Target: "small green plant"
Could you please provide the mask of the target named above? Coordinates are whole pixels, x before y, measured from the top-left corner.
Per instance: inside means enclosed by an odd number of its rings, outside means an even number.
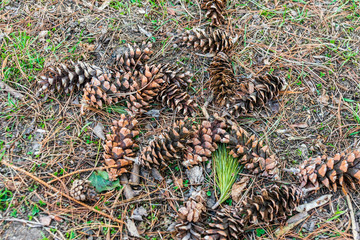
[[[232,186],[235,181],[240,170],[238,159],[234,158],[229,154],[228,150],[225,145],[220,145],[217,151],[213,155],[215,179],[216,184],[220,193],[220,196],[217,203],[215,204],[213,208],[227,200],[230,196]]]
[[[355,108],[351,103],[351,108],[350,108],[354,119],[357,124],[360,124],[360,103],[357,103],[355,106]],[[350,136],[358,134],[360,134],[360,131],[355,131],[357,132],[353,132],[350,134],[348,135]]]
[[[8,207],[11,200],[13,196],[13,193],[5,188],[5,189],[0,190],[0,211],[5,211]]]
[[[112,105],[114,106],[109,106],[104,109],[109,113],[116,113],[123,114],[127,115],[128,114],[126,110],[126,107],[117,105]]]

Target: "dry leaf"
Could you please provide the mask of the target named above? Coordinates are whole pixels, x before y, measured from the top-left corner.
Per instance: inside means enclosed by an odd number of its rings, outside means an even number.
[[[127,227],[130,235],[134,237],[140,237],[139,233],[134,222],[130,219],[128,217],[126,224]]]
[[[322,96],[319,97],[318,100],[319,102],[325,105],[328,105],[329,97],[326,93],[324,89],[322,93]]]
[[[182,178],[178,178],[174,176],[173,179],[175,187],[176,186],[180,188],[184,187],[183,186],[183,182]]]
[[[9,34],[13,32],[13,28],[12,27],[8,28],[6,27],[3,29],[4,33]]]
[[[41,216],[40,219],[41,224],[45,226],[49,226],[51,224],[52,218],[49,216]]]
[[[242,193],[247,185],[248,181],[249,181],[249,177],[243,177],[239,182],[235,182],[232,187],[231,196],[233,200],[233,201],[238,202],[240,201],[242,194]]]
[[[306,122],[305,123],[291,124],[290,127],[295,128],[307,128],[308,126]]]
[[[175,11],[171,8],[167,8],[167,12],[171,15],[175,16],[176,15]]]
[[[102,125],[100,122],[94,127],[93,131],[97,137],[101,138],[99,139],[105,140],[104,129],[103,123]]]
[[[316,199],[311,202],[303,204],[297,207],[296,206],[296,211],[301,212],[306,212],[314,208],[320,207],[321,206],[325,204],[331,200],[332,194],[327,194],[329,195],[324,195]]]
[[[307,218],[310,215],[306,212],[302,212],[293,216],[287,221],[285,226],[283,227],[279,227],[275,232],[275,236],[278,237],[283,235],[287,233],[292,229],[295,227]]]

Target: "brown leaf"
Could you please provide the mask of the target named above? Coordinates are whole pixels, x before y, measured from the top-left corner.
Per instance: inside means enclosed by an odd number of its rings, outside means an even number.
[[[170,15],[174,15],[175,16],[176,15],[175,11],[171,8],[167,8],[167,10]]]
[[[306,122],[305,123],[291,124],[290,127],[295,128],[307,128],[308,126]]]
[[[3,29],[4,33],[9,34],[13,32],[13,28],[11,26],[10,28],[6,27]]]
[[[130,235],[134,237],[140,237],[138,230],[135,224],[132,220],[128,218],[126,222],[126,225],[128,229]]]
[[[184,187],[183,186],[183,182],[182,178],[173,177],[174,182],[175,186],[179,187],[180,188]]]
[[[233,201],[238,202],[240,201],[242,194],[242,193],[247,185],[248,181],[249,181],[249,177],[244,177],[240,179],[241,180],[233,184],[231,194]]]
[[[296,211],[301,212],[306,212],[311,210],[311,209],[319,207],[325,204],[331,200],[332,194],[327,194],[329,195],[324,195],[319,197],[311,202],[307,203],[305,203],[297,207],[296,206]]]
[[[42,225],[47,226],[49,226],[52,220],[53,219],[49,216],[42,216],[41,218],[40,216],[40,221]]]
[[[326,93],[324,89],[322,93],[322,96],[319,97],[318,100],[319,102],[325,105],[328,105],[329,97]]]

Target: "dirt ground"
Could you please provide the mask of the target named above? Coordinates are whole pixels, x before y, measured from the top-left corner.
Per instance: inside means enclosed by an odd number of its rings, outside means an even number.
[[[194,190],[201,188],[210,193],[206,203],[211,207],[215,201],[211,167],[204,165],[206,180],[203,184],[190,184],[188,170],[177,162],[160,176],[154,176],[145,168],[141,169],[142,183],[133,189],[137,195],[134,199],[125,199],[122,186],[101,193],[97,202],[86,206],[77,204],[57,192],[53,188],[68,195],[71,184],[75,179],[86,179],[103,166],[103,141],[93,132],[97,125],[103,124],[105,134],[109,132],[112,120],[118,120],[124,108],[120,107],[86,111],[85,115],[81,115],[81,92],[59,95],[40,92],[36,81],[46,66],[71,60],[79,60],[100,66],[110,65],[115,54],[131,43],[152,42],[154,51],[150,63],[174,63],[192,72],[195,78],[187,91],[201,107],[210,96],[206,84],[210,76],[207,71],[212,57],[175,44],[176,37],[186,30],[197,27],[202,28],[209,26],[198,0],[165,1],[161,0],[126,0],[106,1],[90,0],[16,1],[2,0],[0,4],[0,79],[10,87],[11,91],[0,88],[0,160],[26,171],[28,174],[2,164],[0,170],[0,239],[136,239],[136,231],[142,239],[175,239],[174,228],[178,209]],[[225,14],[227,23],[219,28],[239,37],[231,56],[234,70],[237,76],[249,78],[268,72],[285,79],[287,86],[278,99],[264,108],[236,119],[241,126],[264,141],[280,159],[282,169],[291,169],[308,158],[326,154],[330,156],[342,151],[360,149],[360,0],[308,1],[297,0],[283,1],[228,1]],[[360,219],[360,191],[349,192],[350,200],[339,190],[327,204],[309,212],[310,216],[303,222],[280,237],[274,235],[280,224],[256,226],[245,235],[250,239],[354,239],[353,215],[358,226]],[[176,119],[182,118],[168,109],[162,109],[160,117],[148,115],[139,119],[141,148]],[[282,170],[282,182],[296,182],[295,177]],[[210,104],[206,110],[211,114],[220,111],[216,105]],[[322,190],[309,197],[308,201],[330,192]],[[198,109],[196,119],[204,119],[202,112]],[[108,218],[97,211],[107,214]]]

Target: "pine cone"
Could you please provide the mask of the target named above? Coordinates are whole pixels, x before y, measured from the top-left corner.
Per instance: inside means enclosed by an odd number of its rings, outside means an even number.
[[[178,214],[177,225],[174,227],[178,230],[177,236],[176,234],[177,239],[200,239],[204,231],[203,225],[199,222],[202,216],[202,211],[206,211],[205,202],[205,192],[201,190],[198,192],[193,192],[192,196],[189,199],[184,205],[186,205],[179,209]]]
[[[216,212],[216,215],[212,219],[212,223],[209,224],[210,228],[206,230],[206,235],[204,239],[209,240],[216,240],[239,239],[243,239],[242,237],[244,222],[241,215],[238,213],[238,209],[232,206],[226,206],[220,210]]]
[[[202,9],[207,10],[207,12],[205,16],[206,18],[211,19],[211,26],[216,26],[221,25],[225,23],[225,19],[223,15],[223,12],[226,6],[226,0],[203,0],[201,7]]]
[[[149,42],[147,45],[144,41],[140,47],[135,44],[132,47],[129,43],[128,45],[128,49],[123,54],[119,54],[115,56],[115,63],[113,64],[117,70],[132,71],[136,70],[138,71],[142,69],[140,68],[143,68],[145,64],[150,58],[153,53],[152,49],[151,51],[152,46]]]
[[[244,129],[233,126],[232,131],[220,141],[224,143],[227,143],[229,148],[231,149],[230,154],[235,158],[239,158],[240,163],[245,165],[245,169],[246,169],[252,174],[257,174],[262,176],[271,177],[275,179],[279,178],[278,158],[273,154],[271,154],[268,146],[264,145],[262,141],[258,141],[254,135],[250,136]]]
[[[165,76],[161,69],[162,69],[161,65],[148,67],[150,66],[145,65],[144,71],[143,73],[139,72],[134,72],[133,76],[134,80],[138,82],[138,88],[131,91],[137,90],[137,92],[128,96],[128,100],[127,105],[129,109],[133,114],[144,113],[146,109],[150,107],[150,104],[154,102],[159,94],[161,94],[161,90],[166,84]]]
[[[89,185],[90,181],[86,180],[77,180],[79,179],[75,180],[74,181],[70,190],[70,196],[79,201],[92,201],[96,200],[97,194],[94,189]]]
[[[101,108],[105,105],[110,105],[118,102],[121,98],[115,96],[116,93],[121,92],[121,89],[126,90],[132,87],[136,83],[128,81],[128,79],[124,78],[124,74],[121,72],[108,72],[98,76],[94,76],[89,83],[85,85],[83,98],[86,103],[97,108]]]
[[[343,152],[339,154],[337,154],[332,158],[325,155],[318,157],[314,159],[311,158],[304,162],[300,167],[300,171],[299,175],[302,182],[300,187],[312,188],[310,187],[320,188],[321,183],[330,190],[336,192],[338,186],[342,186],[344,191],[347,192],[347,186],[353,189],[357,189],[355,185],[360,183],[360,151],[354,151],[347,154]]]
[[[234,103],[232,107],[229,112],[232,116],[238,117],[248,112],[252,112],[256,107],[260,107],[265,105],[269,101],[273,99],[278,96],[281,89],[283,88],[284,84],[283,80],[280,78],[268,74],[262,77],[257,77],[253,80],[241,84],[234,97]]]
[[[90,83],[87,84],[84,90],[84,99],[88,104],[97,108],[101,108],[105,105],[110,105],[119,101],[119,100],[124,98],[128,100],[127,105],[131,113],[136,114],[145,112],[144,109],[148,108],[158,94],[165,81],[163,78],[164,74],[160,72],[161,66],[150,66],[145,65],[141,72],[139,71],[128,72],[124,73],[120,71],[112,72],[93,78]]]
[[[181,207],[178,211],[178,216],[180,220],[191,222],[195,222],[199,221],[202,212],[207,210],[204,204],[205,202],[205,192],[201,190],[197,192],[193,192],[191,196],[188,201],[184,204],[186,206]]]
[[[215,102],[221,106],[223,106],[231,100],[233,100],[234,91],[236,84],[235,78],[231,63],[229,56],[222,52],[219,52],[214,58],[208,70],[210,77],[210,84],[209,88],[213,93],[215,98]]]
[[[217,145],[213,139],[213,127],[211,123],[207,121],[203,121],[201,125],[197,126],[197,129],[194,125],[194,136],[188,140],[188,144],[187,151],[183,165],[186,166],[195,165],[201,162],[207,161],[211,157],[213,152],[217,149]]]
[[[204,232],[205,231],[204,228],[203,224],[200,222],[189,222],[185,221],[183,222],[179,222],[176,226],[176,228],[178,232],[176,236],[176,239],[181,240],[201,240]]]
[[[163,88],[159,94],[157,100],[163,104],[161,105],[168,107],[173,110],[179,112],[184,115],[191,114],[194,112],[197,105],[187,92],[183,90],[176,84],[170,84]]]
[[[200,50],[204,53],[212,53],[225,52],[229,50],[233,45],[237,38],[232,38],[228,33],[224,31],[219,29],[215,30],[209,29],[211,30],[206,31],[202,29],[192,29],[194,30],[186,31],[180,40],[182,45],[183,43],[189,47],[191,46],[195,48],[195,50]]]
[[[261,189],[261,193],[257,193],[252,196],[247,198],[243,201],[241,206],[239,210],[239,216],[242,216],[242,220],[246,223],[256,224],[260,222],[270,223],[276,220],[284,220],[288,216],[292,215],[292,211],[298,206],[303,196],[301,191],[295,186],[288,186],[284,185],[280,186],[276,185],[273,185],[269,188],[265,188]]]
[[[136,157],[135,149],[139,147],[134,141],[135,138],[140,132],[133,130],[137,123],[137,120],[127,117],[122,114],[119,121],[114,121],[111,129],[113,133],[106,136],[107,139],[104,146],[105,152],[104,154],[105,164],[109,166],[117,166],[109,169],[109,179],[114,180],[123,173],[128,171],[127,167],[133,165],[131,160],[124,159],[124,157]]]
[[[80,62],[75,63],[71,61],[68,65],[62,64],[58,66],[51,66],[46,68],[43,75],[40,78],[42,79],[37,82],[42,86],[41,91],[48,90],[52,92],[56,91],[59,93],[69,93],[73,91],[79,91],[84,87],[86,83],[90,82],[91,78],[95,76],[99,76],[103,74],[107,70],[86,63]]]
[[[164,78],[165,78],[167,84],[175,84],[180,87],[186,89],[190,83],[192,83],[191,79],[193,75],[188,71],[185,71],[184,68],[171,64],[168,63],[168,64],[163,65],[161,71],[165,74]]]
[[[160,136],[155,138],[148,146],[143,149],[141,153],[140,158],[143,164],[150,168],[154,167],[158,167],[161,165],[167,166],[168,161],[173,161],[177,159],[181,159],[184,151],[186,147],[186,143],[191,133],[192,129],[192,125],[190,119],[186,118],[183,120],[176,121],[173,126],[164,131]]]

